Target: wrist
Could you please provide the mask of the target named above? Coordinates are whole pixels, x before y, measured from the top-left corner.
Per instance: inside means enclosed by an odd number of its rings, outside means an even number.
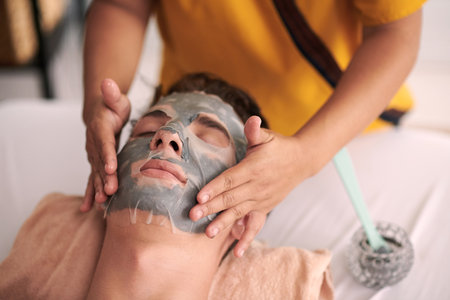
[[[101,95],[99,96],[90,96],[92,97],[85,96],[84,98],[84,102],[82,114],[82,118],[85,125],[88,126],[91,121],[92,120],[94,115],[98,114],[98,108],[102,103],[102,99]]]
[[[296,160],[298,164],[302,169],[302,173],[306,175],[304,179],[311,177],[318,173],[331,158],[327,154],[327,151],[323,151],[314,138],[311,138],[299,132],[293,136],[297,145],[296,147],[300,150],[297,153],[299,154]]]

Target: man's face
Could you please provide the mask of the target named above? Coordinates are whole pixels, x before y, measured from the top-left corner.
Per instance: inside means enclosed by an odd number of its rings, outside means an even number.
[[[206,217],[193,223],[188,216],[190,210],[196,203],[196,195],[205,184],[241,159],[245,154],[247,144],[243,131],[243,124],[230,105],[226,104],[218,97],[201,93],[181,93],[170,95],[162,99],[154,106],[136,123],[130,139],[118,156],[119,168],[118,172],[119,188],[116,194],[111,198],[108,208],[108,213],[123,209],[130,209],[131,222],[135,221],[136,209],[148,212],[148,224],[153,215],[163,215],[170,219],[172,225],[185,232],[202,233],[213,217]]]

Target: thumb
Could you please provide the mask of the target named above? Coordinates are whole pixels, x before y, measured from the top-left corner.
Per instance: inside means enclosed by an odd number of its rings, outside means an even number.
[[[127,97],[121,93],[120,88],[114,80],[110,79],[104,79],[101,84],[101,89],[105,105],[110,109],[116,114],[123,120],[127,120],[129,116],[130,110],[130,103]]]
[[[260,128],[261,123],[261,119],[257,116],[251,116],[246,122],[244,128],[244,132],[246,136],[248,143],[248,148],[250,148],[258,145],[264,143],[270,139],[270,134],[265,130]]]

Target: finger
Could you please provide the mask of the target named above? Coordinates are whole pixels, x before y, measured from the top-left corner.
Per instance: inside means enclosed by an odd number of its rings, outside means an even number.
[[[236,257],[242,257],[246,250],[247,250],[251,243],[262,228],[265,222],[266,218],[266,214],[257,211],[253,211],[248,214],[244,232],[235,247],[233,252]]]
[[[95,207],[97,211],[103,211],[105,210],[105,206],[104,203],[95,203]]]
[[[105,180],[104,190],[105,194],[109,195],[109,196],[113,194],[117,191],[118,187],[118,183],[117,174],[115,173],[111,175],[106,175]]]
[[[86,212],[90,210],[92,206],[92,204],[94,200],[94,185],[92,179],[92,173],[89,177],[88,183],[86,189],[82,204],[81,203],[80,210],[82,212]]]
[[[244,128],[244,132],[246,136],[248,143],[248,148],[251,148],[260,144],[261,144],[265,143],[271,139],[271,136],[269,132],[265,130],[260,128],[261,123],[261,119],[257,116],[251,116],[246,122]]]
[[[114,133],[111,129],[107,127],[103,127],[98,129],[98,135],[99,139],[97,140],[102,144],[97,148],[101,148],[101,153],[102,155],[101,160],[103,164],[101,170],[105,173],[101,175],[107,175],[105,174],[111,175],[115,173],[117,168],[116,143]],[[104,182],[107,178],[103,178]]]
[[[240,163],[226,170],[203,187],[200,191],[197,196],[197,201],[201,204],[205,203],[210,200],[223,193],[231,190],[243,184],[248,182],[252,176],[248,173],[248,169],[245,165],[245,161]]]
[[[101,178],[100,175],[96,174],[94,176],[95,200],[95,201],[99,203],[102,203],[106,201],[107,197],[103,190],[103,183]]]
[[[242,218],[246,215],[249,210],[246,204],[244,203],[224,211],[215,218],[206,228],[205,233],[209,238],[214,238],[218,234],[230,226],[232,226],[237,220]]]
[[[238,240],[241,239],[243,232],[244,234],[245,228],[244,218],[240,218],[242,219],[237,220],[233,226],[231,232],[232,235],[234,239]]]
[[[100,123],[96,123],[94,127],[87,130],[86,135],[86,150],[88,154],[88,159],[95,171],[100,173],[104,181],[107,174],[114,174],[117,168],[117,164],[116,151],[115,147],[116,145],[113,129]]]
[[[119,87],[115,81],[111,79],[104,79],[101,84],[101,89],[105,105],[110,109],[116,114],[117,114],[122,121],[123,122],[128,119],[130,111],[130,105],[129,101],[126,96],[122,94]]]
[[[249,184],[243,184],[228,191],[223,192],[204,204],[198,204],[194,206],[191,210],[189,215],[192,221],[197,221],[200,219],[209,215],[217,213],[236,206],[240,203],[244,202],[249,200],[247,195],[254,195],[252,188]]]

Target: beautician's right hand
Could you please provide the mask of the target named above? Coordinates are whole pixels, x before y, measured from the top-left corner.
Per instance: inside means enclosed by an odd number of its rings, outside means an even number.
[[[122,94],[117,84],[111,79],[104,79],[101,84],[102,101],[91,101],[89,106],[85,106],[83,115],[86,126],[86,149],[91,166],[91,170],[83,202],[80,208],[81,212],[86,212],[90,210],[94,202],[101,203],[105,202],[108,195],[114,194],[118,188],[116,151],[121,130],[128,120],[130,113],[130,103],[126,95]]]

